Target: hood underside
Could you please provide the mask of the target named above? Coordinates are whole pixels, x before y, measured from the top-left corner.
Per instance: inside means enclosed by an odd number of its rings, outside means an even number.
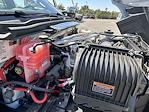
[[[120,9],[121,15],[122,15],[120,19],[117,23],[118,26],[121,33],[124,34],[137,34],[143,37],[144,40],[148,43],[149,43],[149,34],[148,30],[149,28],[149,10],[148,5],[149,7],[149,0],[112,0],[113,4],[114,4]]]
[[[148,7],[149,5],[149,0],[113,0],[113,1],[127,5],[135,7]]]

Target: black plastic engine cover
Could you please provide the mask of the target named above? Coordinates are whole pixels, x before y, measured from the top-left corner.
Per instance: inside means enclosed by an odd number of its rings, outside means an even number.
[[[144,74],[142,71],[142,67],[143,59],[141,55],[138,55],[131,53],[127,50],[106,47],[95,45],[90,45],[89,47],[81,48],[80,49],[78,53],[77,57],[73,74],[74,74],[75,85],[74,96],[74,101],[78,104],[98,110],[106,112],[116,112],[127,111],[131,109],[134,104],[137,95],[142,93],[145,89],[147,84],[146,77],[145,79]]]

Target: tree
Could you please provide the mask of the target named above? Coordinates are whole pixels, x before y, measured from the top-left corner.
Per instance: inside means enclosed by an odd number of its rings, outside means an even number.
[[[90,9],[88,5],[84,5],[84,7],[83,5],[79,11],[79,13],[80,13],[87,16],[92,17],[94,16],[99,19],[116,19],[119,13],[114,11],[110,12],[110,10],[109,12],[107,7],[104,11],[102,11],[99,9],[96,10]]]
[[[101,11],[102,10],[99,9],[95,10],[95,14],[96,18],[100,19],[101,17]]]
[[[85,5],[83,6],[82,6],[79,12],[84,15],[88,15],[87,14],[89,10],[89,6]]]
[[[111,12],[111,17],[112,19],[116,19],[118,17],[119,13],[114,11]]]
[[[65,6],[64,8],[63,4],[60,4],[56,7],[61,10],[65,10]]]
[[[83,5],[85,6],[82,6],[79,12],[84,15],[91,16],[91,15],[95,15],[95,13],[93,9],[90,9],[88,5]]]

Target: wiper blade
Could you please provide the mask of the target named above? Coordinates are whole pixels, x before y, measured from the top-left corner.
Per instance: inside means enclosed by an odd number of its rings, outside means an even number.
[[[16,14],[12,11],[0,11],[0,15],[13,15]]]
[[[32,17],[36,15],[37,16],[48,16],[51,14],[44,13],[30,12],[25,12],[20,10],[17,10],[13,11],[0,11],[0,15],[10,16],[13,15],[17,17],[24,17],[24,18],[28,17]]]
[[[14,15],[12,16],[27,18],[35,16],[41,17],[44,16],[51,17],[55,17],[64,18],[65,16],[63,14],[59,13],[45,13],[34,11],[27,11],[19,10],[9,11],[5,10],[7,11],[0,11],[0,15],[7,16],[9,16]]]

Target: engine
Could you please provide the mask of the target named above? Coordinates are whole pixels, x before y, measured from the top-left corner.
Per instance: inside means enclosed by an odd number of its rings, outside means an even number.
[[[138,36],[125,35],[124,37],[105,34],[107,36],[100,36],[96,41],[97,43],[88,44],[87,46],[80,47],[76,57],[76,60],[73,75],[74,75],[75,87],[73,91],[74,95],[74,101],[81,106],[85,106],[94,110],[98,110],[104,112],[128,112],[126,111],[135,112],[143,112],[144,108],[148,101],[147,89],[148,87],[148,78],[147,80],[148,75],[146,67],[148,66],[148,59],[146,54],[148,50],[146,48],[147,44]]]
[[[126,111],[128,110],[127,106],[132,105],[132,101],[130,100],[134,100],[135,96],[140,94],[144,92],[145,88],[146,88],[147,82],[144,76],[145,74],[142,73],[142,67],[141,67],[143,59],[140,55],[135,54],[131,54],[126,50],[122,50],[111,48],[110,49],[106,47],[96,45],[92,45],[87,48],[81,49],[80,48],[79,54],[80,54],[77,59],[77,62],[74,74],[75,74],[76,83],[75,92],[75,96],[74,100],[78,103],[94,109],[101,110],[105,111],[108,108],[111,112],[114,107],[113,112],[117,112]],[[95,103],[90,103],[90,102],[94,102]],[[107,105],[106,107],[103,105]],[[84,79],[85,76],[85,81]]]
[[[51,96],[58,96],[62,93],[69,93],[73,100],[78,106],[100,111],[105,112],[126,112],[128,111],[133,112],[135,111],[142,112],[148,101],[148,69],[149,65],[148,52],[148,45],[140,36],[127,34],[128,35],[114,35],[112,32],[108,31],[104,33],[85,33],[75,34],[58,39],[52,39],[46,35],[47,38],[33,38],[25,37],[19,40],[15,41],[5,41],[10,45],[3,43],[6,45],[2,50],[6,52],[1,53],[2,60],[1,61],[0,77],[1,96],[0,103],[10,108],[16,109],[24,107],[33,103],[40,105],[44,105],[47,101],[48,103]],[[7,50],[7,48],[11,48],[11,50]],[[142,101],[143,99],[143,103],[139,103]]]

